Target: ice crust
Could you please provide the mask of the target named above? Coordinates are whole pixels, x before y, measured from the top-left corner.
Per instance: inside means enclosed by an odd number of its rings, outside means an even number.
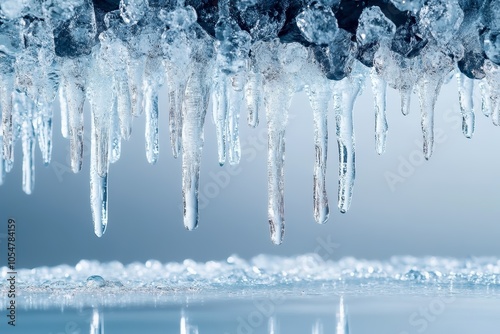
[[[184,226],[190,231],[198,226],[198,195],[206,113],[211,102],[218,146],[218,163],[238,164],[241,156],[239,133],[240,111],[246,106],[249,126],[268,126],[268,217],[272,242],[281,244],[285,232],[284,179],[287,116],[293,94],[305,89],[313,109],[315,154],[313,177],[314,220],[322,224],[328,220],[330,211],[326,189],[329,108],[333,110],[339,157],[338,210],[348,212],[352,198],[355,176],[355,142],[353,116],[356,100],[369,78],[375,98],[375,147],[378,154],[384,154],[389,129],[386,111],[386,90],[390,87],[401,91],[401,112],[408,115],[411,95],[415,93],[419,97],[424,155],[429,160],[434,148],[434,108],[442,83],[454,72],[458,80],[463,134],[468,138],[473,137],[475,120],[472,96],[474,82],[479,83],[482,93],[482,111],[496,125],[500,124],[500,0],[331,1],[298,1],[221,0],[216,2],[197,0],[64,0],[16,1],[7,0],[0,3],[0,100],[2,124],[0,134],[0,185],[5,173],[13,169],[15,141],[22,141],[23,191],[33,193],[35,181],[34,163],[37,143],[45,165],[51,161],[54,100],[59,99],[62,135],[70,140],[71,171],[78,173],[84,163],[84,131],[90,131],[90,196],[95,235],[102,236],[108,223],[108,176],[110,164],[119,160],[122,140],[130,139],[134,117],[145,114],[146,160],[155,164],[160,154],[160,134],[158,94],[162,85],[167,87],[170,141],[173,155],[182,159],[182,191],[184,207]],[[84,117],[91,117],[91,130],[84,129]],[[90,103],[90,115],[85,115],[84,102]]]
[[[358,260],[353,258],[346,258],[336,261],[326,261],[317,254],[307,254],[288,258],[265,255],[259,255],[247,261],[233,254],[224,261],[196,262],[188,259],[180,263],[163,263],[153,260],[142,263],[136,262],[126,265],[116,261],[105,263],[83,260],[74,266],[64,265],[17,270],[17,284],[19,307],[28,308],[68,306],[72,307],[105,305],[110,306],[123,306],[147,303],[167,304],[188,300],[192,301],[212,299],[243,298],[284,294],[292,298],[297,295],[320,295],[329,296],[350,295],[354,296],[387,295],[421,295],[460,294],[464,296],[498,297],[500,293],[500,260],[496,258],[477,258],[461,259],[429,257],[425,258],[405,257],[394,257],[385,261]],[[0,290],[6,292],[8,281],[1,279]],[[1,267],[0,272],[4,279],[8,276],[8,267]],[[7,302],[6,293],[2,293],[0,299],[3,305]]]

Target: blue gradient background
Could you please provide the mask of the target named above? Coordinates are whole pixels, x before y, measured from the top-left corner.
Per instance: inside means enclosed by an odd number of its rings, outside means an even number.
[[[204,199],[200,213],[200,225],[196,231],[188,232],[183,227],[181,205],[181,163],[172,157],[169,143],[166,92],[162,89],[160,103],[160,160],[153,166],[147,164],[144,147],[144,116],[135,119],[132,140],[123,143],[121,159],[110,167],[109,190],[109,222],[106,234],[101,239],[94,236],[89,201],[89,137],[86,133],[86,156],[82,172],[75,175],[69,171],[69,142],[61,137],[58,106],[54,122],[54,148],[52,165],[43,167],[37,147],[35,192],[26,196],[21,189],[21,145],[17,142],[15,167],[0,188],[0,233],[6,233],[8,217],[16,218],[17,224],[18,268],[65,263],[76,264],[80,259],[117,260],[125,263],[155,259],[162,261],[180,261],[189,258],[199,261],[222,259],[233,253],[248,258],[260,253],[287,255],[314,252],[318,245],[318,238],[330,239],[339,245],[334,252],[320,254],[325,259],[335,259],[346,256],[362,258],[382,258],[405,254],[420,256],[428,255],[461,257],[499,254],[500,217],[500,153],[496,146],[500,141],[500,131],[480,112],[480,94],[476,93],[476,132],[470,141],[462,135],[455,79],[442,89],[437,105],[435,123],[440,139],[429,162],[418,162],[413,171],[392,189],[386,179],[388,172],[397,173],[402,159],[422,158],[420,121],[417,97],[413,96],[411,114],[405,117],[400,113],[399,94],[389,89],[388,102],[389,133],[386,153],[380,157],[375,152],[373,98],[368,84],[355,106],[356,155],[357,169],[353,203],[348,214],[340,214],[336,208],[338,163],[333,114],[330,110],[330,125],[328,187],[331,209],[330,220],[324,225],[315,224],[312,213],[312,173],[314,158],[312,112],[304,92],[297,94],[292,104],[286,142],[286,179],[285,192],[286,228],[284,244],[275,247],[270,240],[267,219],[267,189],[265,116],[261,115],[260,125],[255,130],[246,126],[246,111],[241,114],[241,136],[244,153],[239,167],[219,167],[216,154],[215,130],[211,120],[211,109],[207,115],[200,192]],[[228,175],[231,168],[233,173],[226,184],[217,184],[215,175],[224,171]],[[85,122],[89,122],[88,105]]]

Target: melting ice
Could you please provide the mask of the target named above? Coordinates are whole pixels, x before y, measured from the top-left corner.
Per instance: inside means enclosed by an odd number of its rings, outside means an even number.
[[[289,0],[285,1],[237,0],[206,1],[202,0],[5,0],[0,3],[0,99],[2,123],[0,134],[0,185],[5,173],[12,170],[14,161],[14,142],[22,141],[23,191],[30,195],[34,188],[34,163],[37,145],[45,165],[51,161],[54,101],[59,99],[62,136],[69,139],[72,171],[78,173],[84,163],[84,130],[91,133],[90,162],[91,206],[96,235],[101,236],[107,228],[108,167],[120,158],[121,142],[130,138],[134,118],[145,114],[146,159],[153,165],[159,156],[158,91],[163,85],[167,87],[170,140],[173,156],[182,160],[182,192],[184,207],[184,225],[190,231],[198,225],[198,192],[206,113],[211,102],[218,146],[218,163],[238,164],[241,154],[238,125],[241,111],[246,108],[248,124],[255,128],[263,118],[268,134],[268,218],[273,243],[280,244],[283,239],[285,223],[284,193],[285,139],[288,112],[293,94],[305,89],[313,109],[315,154],[313,181],[314,217],[317,223],[326,223],[330,211],[325,177],[327,168],[329,108],[333,109],[339,157],[338,208],[342,212],[349,210],[355,178],[355,141],[352,115],[356,100],[368,79],[374,92],[375,148],[378,154],[384,154],[388,132],[386,105],[387,86],[400,91],[402,114],[409,114],[410,99],[414,92],[419,98],[424,156],[430,159],[434,144],[434,107],[442,84],[452,73],[456,73],[463,134],[469,139],[474,133],[474,103],[472,96],[474,84],[479,84],[482,93],[481,110],[497,126],[500,122],[500,0],[429,0],[409,1]],[[84,102],[90,102],[91,129],[84,129]]]

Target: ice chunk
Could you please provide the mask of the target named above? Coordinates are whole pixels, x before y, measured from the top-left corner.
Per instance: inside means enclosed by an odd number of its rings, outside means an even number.
[[[436,41],[439,45],[445,45],[452,41],[452,40],[459,28],[464,18],[464,14],[463,11],[459,5],[458,0],[428,0],[419,13],[419,25],[422,30],[428,32]]]
[[[361,44],[370,44],[388,40],[392,38],[395,32],[396,28],[395,24],[386,17],[378,6],[372,6],[364,9],[359,19],[359,24],[356,33],[356,39]]]
[[[315,4],[303,10],[296,18],[297,25],[299,28],[303,36],[310,42],[319,45],[328,45],[333,41],[338,30],[337,21],[330,7],[324,6],[319,3],[315,3]]]
[[[498,65],[500,65],[500,31],[492,32],[494,31],[488,31],[484,36],[484,53],[485,51],[487,57],[493,62]]]
[[[129,25],[133,25],[138,23],[145,15],[148,8],[148,4],[147,0],[120,0],[120,10],[121,16],[124,22]]]
[[[335,37],[334,41],[327,46],[317,46],[313,47],[314,57],[319,64],[325,76],[331,80],[341,80],[347,76],[350,73],[352,64],[354,60],[354,56],[355,44],[352,40],[352,35],[343,29],[339,29]]]
[[[388,44],[393,37],[396,29],[394,23],[387,18],[377,6],[373,6],[364,9],[359,19],[358,28],[356,32],[356,38],[358,45],[358,59],[366,66],[372,67],[375,54],[381,43]]]
[[[28,9],[29,4],[29,0],[3,0],[0,4],[0,14],[5,17],[9,19],[15,19],[21,17]]]
[[[415,13],[419,11],[422,6],[424,2],[424,0],[391,0],[391,1],[394,5],[397,8],[402,11],[410,11]]]
[[[89,55],[97,41],[96,37],[97,31],[96,21],[95,17],[93,4],[91,0],[84,0],[83,3],[74,10],[74,16],[70,19],[61,24],[55,28],[54,33],[55,51],[57,56],[73,58],[85,55]]]

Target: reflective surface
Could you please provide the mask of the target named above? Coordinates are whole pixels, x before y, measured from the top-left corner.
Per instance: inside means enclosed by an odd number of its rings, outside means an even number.
[[[364,297],[348,296],[343,297],[299,296],[280,298],[271,295],[266,299],[265,297],[245,300],[222,300],[191,303],[187,300],[182,305],[178,304],[132,308],[101,307],[97,308],[69,309],[31,310],[19,311],[17,333],[81,334],[86,333],[94,334],[113,333],[127,334],[132,333],[167,333],[196,334],[200,333],[239,334],[261,333],[265,334],[302,333],[320,334],[327,333],[347,334],[366,333],[392,333],[396,334],[427,333],[497,333],[500,326],[500,300],[492,295],[488,298],[467,298],[450,295],[437,297],[409,296]]]

